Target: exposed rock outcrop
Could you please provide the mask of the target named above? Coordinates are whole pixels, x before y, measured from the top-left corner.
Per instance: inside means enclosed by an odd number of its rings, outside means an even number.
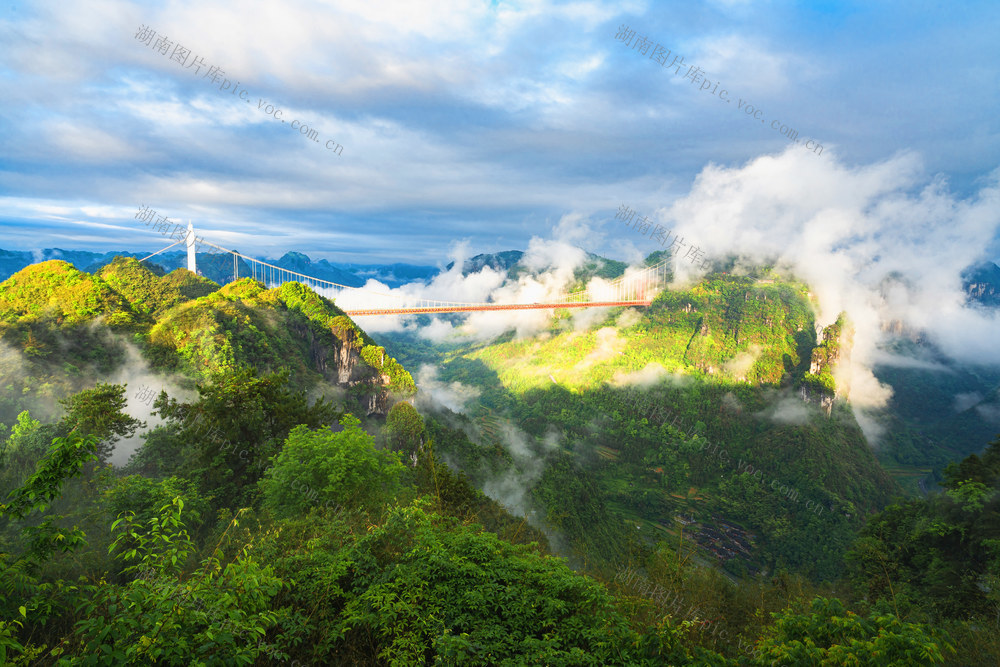
[[[389,386],[391,382],[391,376],[372,367],[362,357],[361,349],[352,341],[345,340],[334,331],[332,336],[314,330],[315,323],[301,322],[289,326],[290,330],[307,343],[309,357],[314,366],[329,382],[348,389],[349,393],[356,396],[361,407],[369,415],[375,414],[386,415],[389,407]],[[379,356],[383,366],[385,362],[384,349]]]
[[[821,334],[821,343],[812,350],[810,368],[799,389],[799,395],[805,402],[818,404],[829,417],[831,413],[835,400],[839,398],[846,398],[850,391],[850,356],[853,345],[854,328],[848,322],[846,313],[842,312],[834,323],[824,328]]]

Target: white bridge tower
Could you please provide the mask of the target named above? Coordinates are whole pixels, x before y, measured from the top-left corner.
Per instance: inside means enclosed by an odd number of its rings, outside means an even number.
[[[187,269],[193,273],[197,274],[196,263],[195,240],[195,236],[192,223],[189,219],[188,232],[186,239],[187,251]]]

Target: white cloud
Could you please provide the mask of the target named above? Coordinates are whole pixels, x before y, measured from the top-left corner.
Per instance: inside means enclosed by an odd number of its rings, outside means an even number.
[[[960,413],[978,404],[983,400],[983,396],[978,392],[970,392],[966,393],[955,394],[953,407],[956,413]]]
[[[937,180],[923,186],[919,162],[914,155],[902,155],[874,165],[850,168],[830,160],[817,160],[812,154],[791,147],[780,155],[760,157],[740,167],[707,166],[696,180],[690,193],[664,212],[677,226],[679,235],[696,235],[709,245],[709,255],[737,254],[752,262],[772,258],[807,282],[820,301],[820,324],[829,324],[841,310],[847,310],[857,329],[854,356],[867,365],[875,361],[883,325],[895,319],[928,331],[952,356],[975,363],[1000,361],[1000,351],[989,349],[987,331],[996,330],[997,318],[978,310],[964,308],[959,274],[967,266],[983,258],[981,239],[994,237],[1000,227],[1000,192],[996,173],[973,200],[956,200]],[[682,274],[692,271],[680,263],[677,271]]]
[[[1000,363],[1000,351],[992,342],[1000,325],[998,313],[965,307],[960,275],[964,268],[984,258],[982,239],[993,238],[1000,229],[1000,172],[994,173],[974,198],[959,200],[936,178],[927,183],[916,156],[904,154],[876,164],[853,168],[791,147],[779,155],[759,157],[740,167],[707,166],[697,178],[691,192],[661,213],[678,227],[679,236],[693,235],[709,245],[709,256],[736,255],[751,264],[775,259],[778,267],[805,281],[819,300],[819,325],[830,324],[840,311],[846,311],[856,330],[849,371],[850,397],[856,416],[872,442],[879,436],[874,417],[862,413],[885,406],[892,390],[879,384],[870,370],[876,362],[938,369],[924,360],[902,361],[879,350],[892,323],[898,321],[913,330],[924,332],[953,359],[973,364]],[[681,262],[676,269],[681,280],[694,273]]]
[[[697,42],[695,52],[687,58],[689,65],[697,65],[706,72],[705,77],[713,82],[720,82],[720,88],[728,89],[730,98],[749,100],[753,103],[764,104],[768,95],[785,89],[803,73],[807,66],[802,57],[789,53],[779,53],[741,34],[729,34],[724,36],[712,35]]]
[[[976,410],[984,420],[988,421],[995,424],[1000,424],[1000,403],[985,403],[976,406]]]
[[[875,365],[881,365],[893,367],[920,369],[935,372],[954,374],[953,370],[941,363],[924,359],[920,359],[891,353],[882,350],[873,351],[872,360]]]
[[[723,364],[723,370],[731,374],[738,379],[745,380],[747,373],[756,361],[763,350],[759,345],[753,344],[748,351],[738,353],[731,359]]]
[[[796,396],[784,396],[762,413],[760,414],[771,420],[779,423],[801,425],[808,424],[810,413],[808,406],[801,399]]]
[[[417,402],[422,403],[427,401],[443,406],[456,413],[463,413],[469,401],[478,398],[481,393],[479,389],[455,381],[448,383],[443,382],[438,379],[438,368],[425,364],[418,369],[415,380],[418,386],[418,392]]]
[[[68,156],[86,162],[99,164],[108,163],[130,157],[134,152],[134,148],[121,139],[94,127],[83,127],[66,121],[46,122],[43,131],[43,135],[61,155]]]
[[[671,374],[660,364],[656,362],[650,362],[638,371],[630,372],[620,371],[616,372],[612,379],[611,384],[615,386],[636,386],[642,388],[648,388],[665,381],[676,386],[683,386],[690,379],[684,376]]]
[[[621,354],[627,344],[627,340],[619,337],[616,329],[612,327],[603,327],[595,332],[595,347],[577,366],[577,368],[584,368],[600,362],[609,360]]]
[[[162,391],[166,391],[171,398],[183,402],[195,401],[199,397],[195,391],[182,389],[179,383],[183,378],[154,372],[145,361],[136,347],[127,341],[123,341],[126,351],[126,363],[120,367],[105,381],[112,384],[126,384],[126,398],[127,402],[124,412],[130,416],[145,422],[147,427],[136,432],[135,436],[118,441],[110,458],[113,464],[120,466],[126,464],[129,458],[143,443],[142,435],[165,422],[160,416],[152,414],[152,401]]]

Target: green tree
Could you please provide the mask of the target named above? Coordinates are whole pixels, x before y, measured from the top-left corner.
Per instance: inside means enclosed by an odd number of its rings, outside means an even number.
[[[760,653],[752,662],[756,665],[822,666],[867,665],[874,667],[909,667],[915,665],[932,665],[944,662],[944,654],[954,652],[946,636],[922,625],[903,622],[894,616],[873,614],[867,617],[861,617],[845,609],[841,600],[816,597],[805,612],[789,610],[774,615],[777,622],[765,631],[764,636],[756,645]]]
[[[412,465],[416,465],[418,455],[424,443],[425,437],[425,427],[423,419],[414,407],[406,402],[398,402],[390,410],[386,420],[386,440],[391,449],[400,453],[404,461],[411,461]]]
[[[98,438],[100,442],[97,452],[99,463],[106,463],[119,439],[132,437],[137,429],[146,425],[142,422],[128,415],[123,411],[127,404],[125,385],[116,385],[101,383],[94,388],[82,391],[60,402],[67,409],[67,413],[60,423],[60,430],[64,433],[74,432],[83,435],[92,435]]]
[[[874,602],[883,600],[898,614],[920,613],[930,620],[992,618],[997,608],[996,575],[1000,573],[1000,552],[994,547],[1000,540],[1000,441],[990,443],[982,458],[974,455],[946,469],[945,492],[924,499],[908,500],[891,505],[869,519],[846,557],[851,580],[859,595]]]
[[[209,504],[198,492],[194,482],[176,477],[171,477],[161,480],[155,480],[137,475],[129,475],[116,479],[112,486],[104,491],[104,509],[112,521],[124,515],[132,516],[135,522],[145,524],[159,516],[162,507],[171,503],[174,499],[178,499],[186,509],[185,525],[194,535],[202,527],[210,511]]]
[[[9,436],[0,445],[0,498],[23,484],[24,480],[35,470],[35,466],[45,454],[56,434],[56,429],[51,426],[44,426],[37,420],[32,419],[28,411],[23,411],[18,416]]]
[[[0,551],[0,618],[14,619],[31,617],[33,622],[43,623],[54,612],[59,613],[59,603],[68,601],[62,582],[43,584],[38,579],[39,570],[58,551],[68,553],[86,545],[84,532],[75,526],[69,529],[56,525],[54,516],[43,516],[61,494],[64,482],[81,474],[85,465],[96,458],[97,437],[74,434],[66,438],[54,438],[45,456],[38,462],[36,470],[21,486],[8,494],[6,503],[0,504],[0,524],[7,521],[20,522],[25,548],[20,556],[12,558]],[[13,638],[13,626],[21,627],[23,621],[16,620],[0,628],[0,649],[4,652],[23,653],[25,657],[36,655],[40,647],[20,643]],[[40,522],[33,515],[42,515]],[[36,520],[28,523],[29,517]]]
[[[950,463],[944,470],[945,481],[941,485],[952,490],[965,481],[975,481],[994,488],[1000,476],[1000,438],[997,439],[988,444],[981,457],[975,454],[970,455],[961,461]]]
[[[342,432],[333,432],[327,426],[314,431],[302,425],[292,430],[280,452],[260,483],[265,505],[278,515],[284,517],[307,513],[311,507],[331,508],[344,505],[351,501],[360,504],[373,504],[392,497],[399,487],[400,475],[404,469],[395,453],[374,448],[374,439],[362,429],[358,418],[348,414],[341,418]]]
[[[182,519],[183,501],[178,498],[161,508],[157,516],[142,524],[129,512],[113,524],[122,531],[112,548],[119,552],[119,558],[129,564],[126,570],[141,575],[124,586],[104,583],[90,588],[91,594],[80,607],[80,618],[73,630],[52,653],[65,656],[58,664],[73,665],[234,665],[252,665],[266,652],[275,657],[287,657],[275,645],[259,641],[285,612],[273,608],[272,600],[285,586],[269,566],[261,566],[254,558],[249,543],[238,549],[232,561],[224,564],[223,551],[218,548],[191,573],[184,566],[195,549]],[[239,525],[236,516],[229,528]]]
[[[271,458],[277,453],[293,428],[299,425],[315,428],[331,423],[338,413],[323,398],[311,405],[305,394],[289,389],[287,372],[259,375],[253,368],[241,368],[232,373],[215,376],[213,382],[198,386],[199,400],[194,403],[179,403],[162,393],[153,406],[170,424],[150,435],[132,467],[139,470],[149,468],[160,474],[177,474],[197,481],[203,494],[213,497],[214,507],[233,507],[251,505],[256,499],[257,483]]]
[[[636,638],[623,617],[615,609],[611,595],[600,584],[569,569],[561,559],[537,555],[532,548],[505,543],[492,534],[425,511],[427,503],[420,500],[412,506],[393,510],[384,525],[376,527],[343,556],[336,570],[344,573],[341,593],[345,599],[344,612],[325,629],[314,658],[333,657],[355,663],[378,660],[390,665],[434,664],[493,665],[597,665],[634,663],[631,645]],[[375,644],[368,650],[362,637]],[[338,644],[337,637],[345,637],[346,644]]]
[[[23,520],[34,512],[44,513],[60,495],[63,484],[66,480],[80,475],[85,464],[96,458],[97,438],[93,436],[72,435],[66,438],[55,438],[48,452],[38,464],[36,472],[27,479],[24,485],[10,493],[5,504],[0,504],[0,518],[6,517],[12,520]],[[69,551],[84,543],[82,531],[75,528],[66,533],[52,525],[51,517],[46,517],[40,526],[27,526],[24,530],[30,545],[27,558],[37,564],[43,561],[55,550]]]

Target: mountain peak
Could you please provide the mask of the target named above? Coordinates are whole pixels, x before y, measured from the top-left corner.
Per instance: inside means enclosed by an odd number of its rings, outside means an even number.
[[[310,257],[302,253],[294,251],[288,251],[277,261],[284,264],[310,265],[312,262]]]

